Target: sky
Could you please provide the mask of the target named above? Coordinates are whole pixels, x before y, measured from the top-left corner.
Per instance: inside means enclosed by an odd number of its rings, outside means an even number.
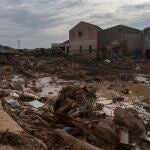
[[[140,29],[143,29],[150,26],[150,0],[0,0],[0,44],[1,44],[17,48],[17,40],[21,40],[21,48],[33,48],[42,47],[49,48],[52,42],[62,42],[69,39],[69,30],[75,25],[81,21],[85,21],[99,26],[103,29],[114,26],[118,24],[121,24]]]

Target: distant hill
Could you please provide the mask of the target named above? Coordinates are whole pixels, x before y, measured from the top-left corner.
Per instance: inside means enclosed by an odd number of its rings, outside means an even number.
[[[8,46],[2,45],[0,43],[0,49],[13,49],[13,48]]]

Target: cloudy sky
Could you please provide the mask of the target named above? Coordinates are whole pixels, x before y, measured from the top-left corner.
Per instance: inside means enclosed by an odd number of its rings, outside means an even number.
[[[68,30],[77,23],[81,21],[86,21],[97,25],[104,29],[118,24],[122,24],[141,29],[150,26],[150,0],[0,0],[0,44],[17,47],[17,40],[21,40],[21,48],[49,47],[51,42],[60,42],[68,39]]]

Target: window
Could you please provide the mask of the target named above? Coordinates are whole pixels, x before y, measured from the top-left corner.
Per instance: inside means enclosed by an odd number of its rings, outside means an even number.
[[[79,38],[80,37],[82,37],[82,32],[80,30],[78,33]]]
[[[69,47],[67,47],[67,53],[69,53]]]
[[[80,55],[82,55],[82,46],[80,46]]]
[[[89,45],[89,52],[91,55],[92,51],[92,47],[93,46]]]

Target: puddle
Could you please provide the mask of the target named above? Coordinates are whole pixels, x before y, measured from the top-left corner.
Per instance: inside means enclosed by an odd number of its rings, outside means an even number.
[[[42,78],[41,78],[36,81],[36,86],[37,88],[41,88],[42,90],[39,94],[39,96],[43,97],[46,96],[50,95],[51,96],[57,96],[59,92],[63,87],[63,86],[59,84],[60,81],[63,82],[60,80],[56,78],[46,77]]]
[[[19,75],[14,75],[12,79],[13,82],[24,82],[24,79]]]
[[[97,103],[104,104],[102,105],[107,105],[112,104],[112,100],[102,100],[100,99],[99,101],[99,98]]]
[[[33,79],[27,86],[26,88],[24,84],[25,82],[25,81],[21,76],[17,75],[15,75],[14,77],[13,75],[12,81],[14,82],[18,82],[22,83],[23,91],[30,92],[32,87],[34,87],[35,85],[35,87],[40,89],[42,91],[38,92],[37,91],[37,95],[40,97],[45,97],[49,96],[54,97],[58,96],[60,90],[64,87],[69,85],[73,85],[74,83],[74,85],[79,84],[78,81],[67,81],[60,79],[56,77],[44,77],[36,79],[35,82]]]
[[[139,83],[143,83],[149,85],[150,83],[150,77],[142,74],[139,74],[135,76],[135,80],[139,82]]]
[[[77,81],[67,81],[60,79],[56,77],[42,77],[44,78],[39,78],[36,82],[36,87],[41,88],[42,90],[39,94],[40,97],[48,96],[52,96],[53,97],[58,96],[59,92],[59,90],[60,92],[62,88],[67,86],[70,85],[77,85],[81,84]]]

